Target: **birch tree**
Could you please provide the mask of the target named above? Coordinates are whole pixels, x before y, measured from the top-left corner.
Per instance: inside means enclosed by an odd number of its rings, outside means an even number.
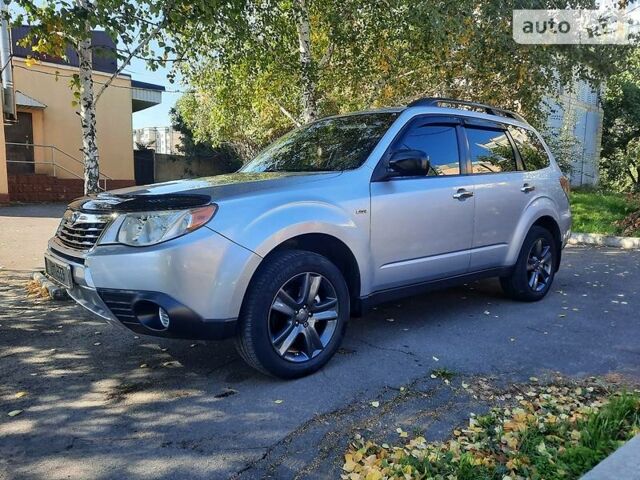
[[[528,0],[418,0],[248,0],[236,2],[232,0],[220,6],[218,17],[205,27],[192,22],[179,32],[171,32],[172,39],[197,38],[199,49],[188,52],[180,65],[182,76],[194,92],[179,99],[177,108],[198,139],[239,146],[245,157],[249,157],[276,136],[320,116],[370,108],[405,104],[421,96],[448,96],[490,103],[520,111],[534,121],[544,119],[543,97],[576,76],[597,83],[611,74],[625,50],[620,46],[518,45],[512,38],[512,12],[514,8],[544,8],[555,2]],[[577,0],[575,7],[589,4],[589,0]]]
[[[18,7],[11,20],[16,26],[27,22],[31,28],[28,34],[22,41],[23,46],[32,48],[33,54],[28,63],[34,64],[43,56],[66,58],[68,49],[76,50],[79,59],[78,74],[73,76],[70,85],[74,92],[74,106],[78,106],[82,136],[82,155],[84,166],[84,194],[94,194],[100,191],[99,181],[100,177],[99,147],[97,140],[96,107],[101,96],[133,58],[144,58],[153,69],[170,59],[176,52],[175,47],[162,41],[161,32],[172,22],[180,22],[193,11],[189,6],[175,1],[168,2],[105,0],[47,0],[40,2],[29,0],[15,0]],[[118,60],[118,67],[96,92],[93,77],[93,65],[94,47],[92,43],[92,30],[104,29],[119,47],[114,54]],[[152,41],[157,41],[156,50],[151,49]]]

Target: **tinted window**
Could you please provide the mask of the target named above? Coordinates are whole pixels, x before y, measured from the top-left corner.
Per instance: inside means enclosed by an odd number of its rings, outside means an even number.
[[[476,128],[469,126],[466,130],[470,150],[472,165],[472,172],[478,174],[517,171],[517,166],[515,156],[510,142],[504,131],[498,130]]]
[[[417,122],[405,133],[401,139],[394,144],[394,151],[405,149],[421,150],[426,154],[430,162],[429,176],[448,175],[455,175],[460,174],[459,156],[456,129],[454,125],[431,125]]]
[[[240,171],[248,173],[290,171],[294,172],[311,171],[337,171],[353,169],[361,166],[381,138],[396,118],[397,113],[383,113],[351,115],[320,120],[286,134],[264,150]]]
[[[525,170],[532,171],[547,168],[550,164],[550,160],[542,144],[535,133],[526,129],[510,126],[509,131],[516,144],[524,165]]]

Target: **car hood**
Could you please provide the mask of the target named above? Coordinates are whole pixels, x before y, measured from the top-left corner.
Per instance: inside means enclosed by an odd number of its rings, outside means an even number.
[[[281,189],[336,177],[342,172],[301,173],[293,172],[246,173],[238,172],[230,174],[185,180],[179,180],[149,185],[132,187],[105,192],[81,198],[70,204],[71,208],[90,212],[99,211],[137,211],[187,208],[199,206],[233,197],[252,194],[259,191],[277,188]]]

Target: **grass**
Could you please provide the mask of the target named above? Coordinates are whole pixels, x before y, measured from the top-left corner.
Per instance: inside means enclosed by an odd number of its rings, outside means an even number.
[[[446,368],[438,368],[440,369],[435,369],[431,371],[431,377],[434,378],[440,378],[444,380],[451,381],[456,375],[456,373]]]
[[[449,441],[428,443],[423,437],[418,437],[401,446],[380,445],[358,437],[346,455],[342,478],[347,480],[416,479],[498,480],[513,479],[578,479],[640,430],[640,396],[636,393],[610,393],[601,386],[552,385],[544,386],[527,386],[527,391],[515,396],[518,404],[494,409],[487,415],[469,418],[469,426],[452,431],[454,436]]]
[[[640,236],[640,228],[632,228],[630,232],[625,230],[623,226],[619,224],[626,217],[640,210],[640,201],[637,196],[633,197],[623,194],[603,192],[596,190],[585,190],[579,189],[571,192],[570,198],[573,218],[573,231],[581,233],[592,233],[613,235]]]

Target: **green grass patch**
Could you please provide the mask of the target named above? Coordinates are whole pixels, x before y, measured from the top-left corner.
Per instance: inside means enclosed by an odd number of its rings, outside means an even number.
[[[444,442],[428,442],[422,437],[413,438],[407,444],[400,446],[379,445],[358,437],[345,456],[343,479],[351,480],[412,479],[456,480],[553,479],[577,479],[640,431],[640,396],[636,393],[609,393],[601,386],[550,385],[544,386],[535,385],[519,389],[522,393],[515,395],[516,404],[494,409],[487,415],[470,418],[468,426],[454,430],[452,439]]]
[[[431,377],[434,378],[440,378],[444,380],[451,381],[456,375],[456,373],[446,368],[439,368],[431,371]]]
[[[624,194],[602,192],[597,190],[573,190],[570,195],[570,199],[573,218],[573,231],[581,233],[591,233],[615,235],[640,236],[640,229],[634,229],[630,232],[624,232],[625,228],[619,224],[632,213],[640,211],[640,201],[638,197],[634,197]]]

